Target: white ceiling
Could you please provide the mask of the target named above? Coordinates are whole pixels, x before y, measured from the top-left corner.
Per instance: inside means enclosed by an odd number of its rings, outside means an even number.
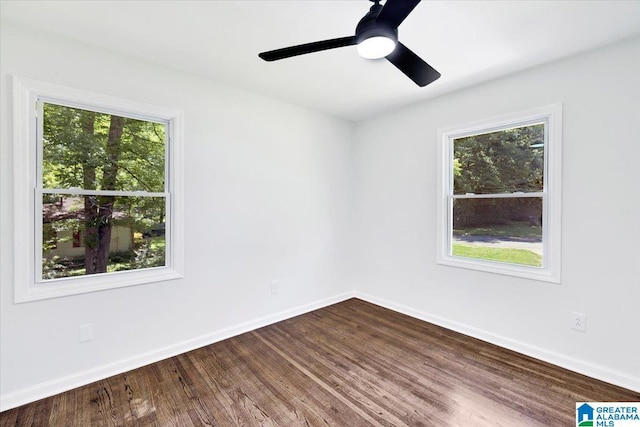
[[[372,61],[359,58],[354,46],[268,63],[257,58],[259,52],[308,42],[353,35],[357,23],[372,4],[367,0],[225,1],[14,1],[1,0],[0,7],[1,20],[17,22],[112,50],[201,75],[216,81],[295,103],[351,120],[359,120],[376,114],[540,64],[635,36],[640,35],[640,1],[579,1],[494,1],[443,1],[423,0],[399,28],[399,39],[443,75],[432,85],[420,88],[384,59]]]

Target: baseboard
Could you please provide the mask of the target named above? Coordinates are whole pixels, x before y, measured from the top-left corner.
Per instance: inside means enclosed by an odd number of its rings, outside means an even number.
[[[0,412],[48,397],[97,381],[187,352],[202,347],[284,320],[346,300],[354,296],[353,291],[316,301],[246,322],[235,326],[187,340],[168,346],[132,357],[124,359],[71,375],[46,382],[13,392],[0,395]]]
[[[355,297],[380,306],[514,351],[596,379],[640,393],[640,379],[602,366],[534,346],[428,313],[367,294],[356,291],[337,295],[239,324],[235,326],[180,342],[169,346],[71,375],[43,383],[0,396],[0,411],[4,411],[60,393],[171,357],[247,332]]]
[[[599,365],[515,340],[441,317],[370,295],[356,290],[355,297],[374,304],[463,334],[552,364],[583,375],[634,391],[640,392],[640,377],[636,377]]]

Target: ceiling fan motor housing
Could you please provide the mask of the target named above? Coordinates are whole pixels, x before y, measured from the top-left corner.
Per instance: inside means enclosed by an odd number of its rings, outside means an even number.
[[[372,37],[385,37],[391,39],[395,44],[398,40],[398,30],[389,25],[384,22],[378,22],[377,18],[383,7],[377,0],[376,3],[371,7],[369,12],[360,20],[356,28],[355,36],[356,38],[356,44],[360,44],[363,41]]]

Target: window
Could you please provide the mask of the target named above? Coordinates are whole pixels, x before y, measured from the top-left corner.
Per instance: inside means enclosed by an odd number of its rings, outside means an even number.
[[[173,110],[31,80],[14,78],[15,120],[14,124],[15,206],[15,301],[20,302],[178,278],[182,275],[181,141],[182,113]]]
[[[560,282],[560,175],[561,153],[561,104],[535,110],[439,131],[439,187],[438,214],[439,218],[438,263],[553,282]]]

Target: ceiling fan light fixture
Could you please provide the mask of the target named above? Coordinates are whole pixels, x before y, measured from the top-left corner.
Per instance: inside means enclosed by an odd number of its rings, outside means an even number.
[[[259,57],[266,61],[273,61],[326,50],[357,45],[357,50],[360,56],[369,59],[385,58],[421,88],[435,81],[442,75],[398,40],[398,27],[419,3],[422,0],[385,0],[384,6],[380,4],[382,0],[370,0],[373,4],[366,15],[358,23],[355,30],[355,35],[292,46],[265,52],[259,53]]]
[[[396,40],[383,35],[378,35],[367,38],[358,43],[357,48],[358,54],[362,57],[368,59],[377,59],[385,57],[392,53],[396,46]]]

